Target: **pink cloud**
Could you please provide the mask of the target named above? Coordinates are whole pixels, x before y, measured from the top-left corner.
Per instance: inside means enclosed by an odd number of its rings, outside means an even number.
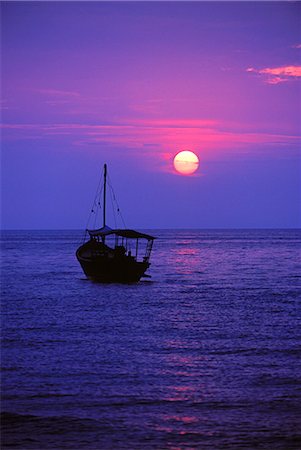
[[[258,145],[261,150],[263,145],[294,145],[301,141],[299,136],[267,133],[255,133],[236,131],[232,129],[227,129],[227,125],[208,120],[152,120],[129,121],[125,123],[103,124],[78,124],[74,123],[56,124],[13,124],[1,126],[6,130],[5,139],[52,139],[57,140],[66,139],[73,145],[84,147],[92,145],[105,146],[129,150],[136,154],[152,157],[159,154],[162,159],[182,149],[188,149],[196,151],[202,151],[203,155],[211,158],[223,151],[239,152],[247,150],[249,146]]]
[[[265,82],[269,84],[277,84],[288,81],[291,79],[297,79],[301,77],[301,66],[290,65],[292,66],[284,66],[272,68],[256,69],[251,67],[247,69],[247,72],[252,72],[257,73],[266,77]]]

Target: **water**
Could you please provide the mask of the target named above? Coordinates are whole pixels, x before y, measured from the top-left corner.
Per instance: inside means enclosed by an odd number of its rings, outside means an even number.
[[[3,449],[82,449],[172,449],[286,449],[301,449],[300,410],[301,401],[300,296],[300,254],[301,232],[296,230],[250,231],[166,231],[154,231],[159,238],[155,241],[151,270],[152,279],[133,285],[101,285],[86,280],[74,256],[75,250],[81,241],[81,233],[73,231],[5,232],[2,237],[3,253],[2,286],[2,401]]]

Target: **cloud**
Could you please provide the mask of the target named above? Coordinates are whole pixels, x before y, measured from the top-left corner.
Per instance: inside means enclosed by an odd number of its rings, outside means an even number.
[[[54,89],[50,89],[34,89],[33,91],[41,96],[45,104],[54,107],[59,107],[63,105],[73,105],[81,96],[81,94],[75,91],[62,90]]]
[[[271,68],[256,69],[251,67],[245,70],[249,72],[257,73],[265,77],[265,82],[269,84],[277,84],[288,81],[293,79],[297,79],[301,77],[301,66],[289,65],[291,66],[283,66],[279,67]]]
[[[2,111],[10,109],[8,105],[8,101],[5,99],[1,99],[0,102],[0,110]]]
[[[53,89],[35,89],[35,91],[41,94],[54,97],[80,97],[80,95],[78,92],[72,91],[61,90]]]
[[[130,121],[122,123],[100,124],[79,124],[75,123],[55,124],[11,124],[3,125],[5,132],[5,139],[51,139],[55,141],[67,141],[74,146],[86,148],[92,145],[102,148],[126,149],[136,155],[147,157],[159,156],[163,158],[166,153],[172,153],[181,149],[201,150],[203,155],[207,154],[208,158],[214,158],[220,151],[229,150],[236,152],[246,151],[250,146],[258,146],[262,151],[262,146],[296,145],[300,142],[298,136],[280,134],[243,132],[227,128],[227,124],[203,120],[164,120],[160,121],[156,120]]]

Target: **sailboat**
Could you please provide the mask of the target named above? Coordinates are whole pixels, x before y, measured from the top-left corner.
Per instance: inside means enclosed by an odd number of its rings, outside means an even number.
[[[106,222],[107,170],[107,165],[104,163],[103,190],[103,220],[102,227],[97,229],[87,229],[86,232],[90,238],[76,250],[76,256],[86,276],[90,279],[100,282],[108,283],[112,282],[125,283],[137,282],[143,277],[151,277],[145,273],[150,265],[150,257],[155,237],[130,229],[113,229],[108,226]]]

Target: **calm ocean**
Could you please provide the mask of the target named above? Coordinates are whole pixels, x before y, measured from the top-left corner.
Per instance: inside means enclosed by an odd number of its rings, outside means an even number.
[[[102,285],[86,280],[75,257],[75,251],[82,240],[82,233],[75,231],[12,231],[2,233],[2,449],[100,450],[113,449],[202,449],[274,449],[292,450],[301,448],[301,383],[300,230],[157,230],[150,232],[159,237],[155,242],[149,273],[153,278],[131,285]]]

